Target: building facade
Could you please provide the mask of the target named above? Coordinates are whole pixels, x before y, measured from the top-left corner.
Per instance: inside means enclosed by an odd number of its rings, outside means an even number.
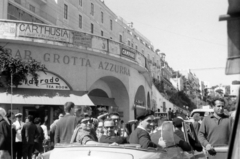
[[[151,42],[140,33],[132,26],[116,15],[100,0],[51,0],[1,0],[0,6],[0,45],[14,57],[25,60],[34,59],[45,65],[48,70],[46,75],[40,74],[39,79],[40,85],[35,87],[30,76],[26,83],[14,89],[10,93],[1,87],[0,96],[0,105],[8,110],[12,107],[15,112],[22,112],[25,116],[29,114],[39,116],[50,123],[55,119],[62,110],[62,106],[66,100],[71,100],[76,101],[75,105],[102,105],[119,112],[125,121],[134,118],[134,107],[138,106],[144,109],[152,109],[152,78],[160,76],[160,56],[155,52]],[[92,103],[85,102],[90,99]]]

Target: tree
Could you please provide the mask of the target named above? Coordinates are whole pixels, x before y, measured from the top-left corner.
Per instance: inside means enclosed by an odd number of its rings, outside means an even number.
[[[19,85],[23,82],[27,80],[28,75],[32,76],[36,85],[38,84],[38,76],[37,72],[41,71],[45,73],[46,69],[47,71],[46,67],[35,60],[33,59],[29,59],[28,61],[24,61],[20,58],[16,58],[12,57],[10,53],[8,53],[1,45],[0,48],[0,83],[4,86],[8,88],[11,86],[11,76],[12,78],[13,85],[17,87]]]

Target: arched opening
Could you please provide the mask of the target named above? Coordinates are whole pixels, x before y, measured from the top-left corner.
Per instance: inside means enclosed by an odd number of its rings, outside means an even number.
[[[139,86],[135,95],[134,104],[135,102],[134,116],[135,120],[137,118],[146,111],[146,104],[145,91],[144,87],[142,86],[143,85]]]
[[[108,96],[106,92],[101,89],[94,89],[87,95],[91,96],[104,97],[108,98]]]
[[[118,112],[122,118],[126,121],[129,120],[129,97],[128,92],[124,84],[118,78],[110,76],[106,76],[99,79],[92,84],[89,90],[89,94],[88,94],[91,99],[96,98],[94,99],[99,101],[95,101],[97,105],[98,104],[101,105],[101,102],[107,106],[109,112],[114,111]]]

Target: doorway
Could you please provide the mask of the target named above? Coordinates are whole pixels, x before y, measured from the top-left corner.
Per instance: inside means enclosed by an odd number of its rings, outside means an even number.
[[[50,122],[49,118],[50,120],[50,108],[49,106],[45,106],[41,105],[41,106],[39,105],[35,105],[37,106],[24,106],[23,109],[23,119],[27,119],[25,118],[29,115],[32,115],[34,120],[35,118],[39,117],[41,120],[41,125],[44,121],[46,125],[48,128],[50,123]]]

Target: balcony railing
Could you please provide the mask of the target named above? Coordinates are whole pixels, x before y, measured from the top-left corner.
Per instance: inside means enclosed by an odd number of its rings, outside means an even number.
[[[136,50],[128,46],[118,42],[98,36],[86,33],[68,29],[42,24],[19,21],[0,20],[0,38],[5,39],[10,39],[19,40],[23,37],[32,41],[36,41],[42,43],[50,43],[54,45],[66,46],[73,47],[81,49],[86,49],[91,50],[98,52],[104,52],[115,57],[119,57],[139,66],[141,71],[145,70],[145,71],[149,72],[149,67],[146,58],[140,53]]]

